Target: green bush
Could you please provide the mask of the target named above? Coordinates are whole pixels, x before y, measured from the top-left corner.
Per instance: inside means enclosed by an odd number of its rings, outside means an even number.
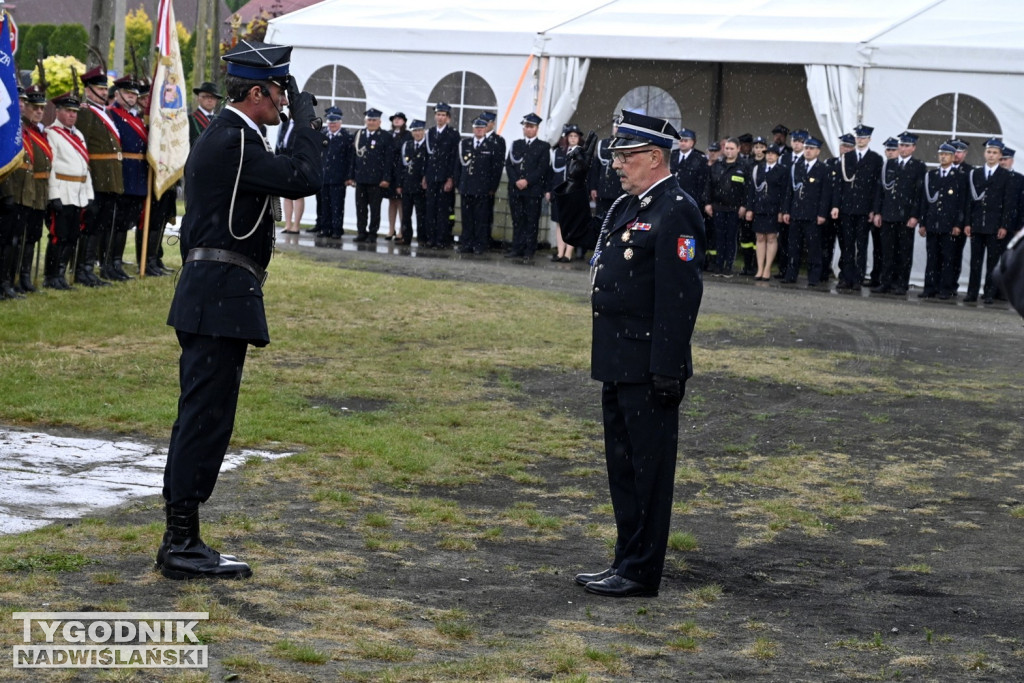
[[[81,61],[87,63],[89,37],[85,28],[77,24],[63,24],[55,28],[49,39],[47,49],[49,54],[65,55],[72,56]]]
[[[51,24],[36,24],[19,27],[19,44],[16,56],[16,63],[19,70],[29,70],[34,67],[37,58],[49,56],[48,44],[50,37],[58,26]],[[40,56],[40,47],[44,49]]]

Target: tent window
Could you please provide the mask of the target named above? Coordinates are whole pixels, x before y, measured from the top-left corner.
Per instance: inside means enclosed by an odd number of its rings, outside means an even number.
[[[431,92],[427,106],[425,120],[429,125],[434,122],[433,107],[438,102],[446,102],[452,106],[452,125],[464,135],[472,135],[472,122],[482,111],[491,111],[497,113],[497,100],[492,89],[484,79],[475,73],[462,71],[449,74],[440,80]]]
[[[983,164],[984,140],[1001,135],[1001,127],[997,118],[989,107],[977,98],[960,93],[947,93],[932,98],[923,104],[915,113],[909,123],[908,130],[919,135],[915,156],[931,164],[936,163],[938,146],[947,139],[957,137],[970,143],[966,161],[974,165]]]
[[[668,120],[671,124],[677,128],[681,126],[681,110],[674,98],[667,91],[655,86],[638,86],[625,94],[619,101],[612,114],[619,114],[621,110],[628,110]]]
[[[339,65],[329,65],[316,70],[310,77],[302,88],[316,96],[321,111],[331,106],[337,106],[343,113],[343,126],[347,128],[362,128],[367,107],[365,90],[360,80],[351,70]]]

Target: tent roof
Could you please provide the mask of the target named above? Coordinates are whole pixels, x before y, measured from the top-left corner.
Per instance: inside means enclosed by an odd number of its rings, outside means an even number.
[[[329,0],[271,21],[272,39],[309,48],[471,54],[525,55],[539,47],[547,55],[599,58],[881,66],[956,71],[1024,72],[1024,21],[1017,0],[798,0],[567,0],[533,7],[519,1],[501,0],[470,8],[462,0],[438,0],[429,6],[410,0],[396,0],[380,5],[368,5],[350,0]]]

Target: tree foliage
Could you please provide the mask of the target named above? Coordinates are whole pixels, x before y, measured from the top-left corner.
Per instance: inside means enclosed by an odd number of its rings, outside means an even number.
[[[40,57],[39,48],[43,47],[43,55],[48,54],[47,47],[50,37],[58,26],[51,24],[35,24],[19,28],[19,44],[16,56],[16,62],[19,69],[26,70],[33,68],[36,59]]]
[[[56,27],[50,36],[46,48],[47,54],[72,56],[81,61],[86,61],[88,51],[89,37],[85,28],[77,24],[63,24]]]
[[[83,62],[71,56],[50,55],[43,60],[43,64],[47,81],[47,98],[52,98],[72,90],[73,77],[72,72],[73,66],[79,77],[84,73],[86,67]],[[33,69],[32,74],[32,84],[38,84],[40,79],[38,69]],[[80,80],[79,82],[79,92],[81,92]]]

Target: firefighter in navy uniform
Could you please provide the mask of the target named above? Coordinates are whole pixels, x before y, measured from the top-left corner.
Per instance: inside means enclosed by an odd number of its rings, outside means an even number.
[[[795,283],[799,274],[802,249],[806,249],[808,268],[808,287],[817,287],[822,281],[821,230],[826,220],[832,195],[830,186],[831,178],[829,169],[818,158],[821,142],[815,138],[809,136],[804,142],[804,161],[788,168],[790,178],[787,187],[787,196],[783,203],[783,222],[789,225],[788,267],[783,283]]]
[[[868,148],[874,128],[861,124],[854,128],[855,148],[841,157],[840,166],[840,180],[833,204],[832,218],[840,221],[840,276],[836,289],[860,291],[866,273],[868,237],[872,234],[873,206],[881,173],[882,157]],[[873,273],[880,272],[880,251],[874,258]],[[876,237],[871,241],[874,248],[879,241]],[[872,285],[879,284],[873,280]]]
[[[225,98],[218,92],[215,84],[211,82],[203,82],[199,87],[193,88],[193,92],[196,96],[197,108],[191,112],[189,119],[189,132],[190,146],[194,146],[196,141],[209,125],[210,121],[214,118],[219,101]]]
[[[779,151],[780,163],[783,163],[782,159],[794,151],[785,143],[790,132],[788,127],[781,123],[772,128],[773,139],[772,143],[769,147],[773,146]]]
[[[479,117],[487,121],[487,131],[485,142],[497,157],[503,160],[507,157],[507,144],[504,138],[495,131],[497,114],[491,111],[483,111]],[[490,244],[490,240],[493,233],[493,221],[497,189],[500,185],[501,177],[504,171],[503,161],[496,170],[497,177],[495,181],[495,192],[489,196],[489,206],[488,217],[490,222],[487,228],[488,242],[488,248]]]
[[[461,137],[458,132],[450,126],[451,106],[444,102],[438,102],[435,106],[435,125],[428,130],[425,137],[427,156],[427,161],[424,171],[423,188],[426,192],[426,247],[444,249],[452,245],[452,224],[454,219],[455,167],[458,162],[458,148]]]
[[[318,205],[316,229],[320,236],[339,240],[343,234],[346,185],[353,177],[353,162],[354,152],[352,136],[341,127],[343,113],[336,107],[330,107],[325,110],[327,128],[323,132],[326,142],[322,151],[323,175],[323,185],[317,195]]]
[[[913,158],[917,136],[906,132],[900,135],[897,159],[884,159],[874,211],[874,223],[879,229],[882,263],[879,285],[870,291],[877,293],[891,293],[898,296],[906,295],[913,257],[914,237],[919,220],[924,176],[927,170],[925,163]]]
[[[771,269],[778,251],[778,236],[782,215],[782,206],[787,194],[787,186],[790,181],[788,168],[781,165],[779,161],[781,150],[773,146],[766,148],[764,160],[751,169],[751,181],[748,185],[748,196],[745,202],[747,209],[747,220],[751,222],[755,234],[757,266],[754,280],[767,281],[771,280]]]
[[[472,253],[479,255],[486,253],[490,240],[489,229],[492,221],[489,215],[492,205],[491,199],[496,191],[504,158],[495,155],[496,148],[486,141],[487,120],[478,117],[473,123],[473,137],[461,140],[459,150],[459,162],[455,169],[454,182],[461,196],[462,228],[458,252],[466,254]]]
[[[670,165],[671,172],[675,175],[680,187],[696,201],[699,206],[704,206],[707,202],[706,194],[709,169],[706,155],[695,147],[697,136],[696,132],[688,128],[684,128],[679,131],[678,151],[672,154]]]
[[[919,234],[926,238],[927,259],[924,286],[918,297],[924,299],[935,297],[945,301],[955,298],[958,287],[957,276],[955,238],[961,233],[967,205],[967,188],[963,178],[964,173],[952,167],[956,147],[946,141],[938,149],[939,167],[927,171],[922,183],[921,203],[918,213],[921,219],[918,228]]]
[[[1004,144],[1000,138],[991,138],[985,142],[985,165],[969,170],[966,177],[969,202],[966,212],[964,231],[970,241],[970,277],[965,301],[970,302],[976,301],[980,292],[984,303],[993,304],[996,288],[991,273],[1010,235],[1009,230],[1013,223],[1016,210],[1016,198],[1008,197],[1008,187],[1010,183],[1010,172],[1000,165]],[[984,265],[984,283],[982,283],[982,269]]]
[[[600,224],[614,200],[622,194],[621,183],[613,165],[613,161],[610,146],[614,140],[614,136],[621,118],[617,115],[612,118],[612,136],[598,141],[596,147],[593,159],[589,168],[587,183],[591,201],[595,204],[595,220]]]
[[[676,133],[667,121],[625,111],[611,148],[624,193],[615,203],[598,230],[591,219],[585,183],[589,153],[570,156],[569,181],[557,191],[562,200],[564,238],[570,243],[585,249],[597,245],[592,260],[592,378],[601,382],[606,463],[617,532],[613,561],[607,570],[576,575],[575,581],[591,593],[608,597],[656,596],[661,583],[671,515],[678,442],[679,405],[692,370],[690,343],[702,296],[703,221],[696,203],[680,188],[668,165]],[[586,149],[593,151],[596,140],[591,136]]]
[[[514,141],[509,149],[506,167],[508,182],[509,206],[513,224],[513,244],[504,256],[529,261],[536,252],[542,201],[550,166],[550,144],[536,137],[542,118],[530,112],[522,120],[524,137]]]
[[[414,119],[409,124],[411,139],[402,144],[399,158],[401,166],[396,175],[400,179],[399,186],[396,190],[402,199],[402,224],[401,237],[394,243],[403,246],[410,245],[413,238],[413,215],[416,220],[416,236],[419,243],[425,245],[425,233],[426,191],[422,185],[427,159],[427,153],[425,139],[425,121]]]
[[[291,48],[244,40],[221,57],[228,64],[225,88],[229,103],[213,121],[186,161],[185,178],[189,188],[181,230],[180,245],[183,264],[168,319],[180,343],[178,416],[172,429],[164,477],[167,526],[155,565],[167,579],[250,577],[250,566],[209,548],[200,537],[198,506],[211,496],[231,436],[247,345],[264,346],[270,342],[263,305],[263,280],[274,246],[277,197],[299,198],[315,193],[322,183],[321,136],[315,129],[315,99],[308,93],[299,93],[287,71]],[[288,154],[276,155],[263,134],[264,127],[280,124],[280,109],[287,104],[296,125]]]
[[[148,131],[145,122],[133,113],[139,94],[139,86],[133,76],[127,75],[114,82],[114,101],[106,110],[118,129],[122,148],[122,161],[123,193],[117,198],[117,210],[109,247],[102,255],[101,273],[110,279],[127,280],[132,278],[123,270],[122,259],[129,230],[140,226],[149,184],[147,155]],[[91,276],[92,286],[104,284],[101,280],[82,268],[81,259],[75,275],[76,282],[86,283],[79,278]],[[142,232],[140,228],[136,233],[136,253],[141,258]]]
[[[953,159],[952,168],[958,171],[962,181],[966,184],[968,175],[973,168],[971,164],[965,161],[970,142],[954,138],[948,141],[956,150]],[[963,263],[964,252],[967,241],[967,236],[964,230],[960,230],[960,234],[954,237],[954,246],[956,253],[954,258],[956,279],[959,284]],[[965,199],[965,218],[967,218],[970,198]]]
[[[718,259],[714,273],[730,277],[733,273],[733,267],[736,255],[740,217],[745,215],[746,211],[743,205],[747,194],[747,183],[749,172],[747,164],[739,158],[739,142],[734,138],[729,138],[722,146],[722,158],[710,167],[706,193],[707,200],[704,209],[706,215],[714,220],[717,243]]]
[[[347,184],[356,186],[357,235],[353,241],[373,243],[377,240],[381,217],[381,207],[384,191],[390,184],[394,160],[390,133],[380,129],[381,110],[370,108],[364,113],[366,126],[355,134],[353,143],[354,155],[352,179]]]
[[[822,228],[822,237],[821,242],[823,271],[822,276],[822,282],[827,281],[834,276],[833,265],[835,258],[835,249],[839,236],[840,224],[837,219],[833,219],[830,211]],[[841,173],[841,160],[844,154],[855,148],[855,140],[852,134],[848,133],[839,136],[839,155],[828,159],[823,162],[830,171],[830,191],[833,197],[838,190]],[[833,201],[839,201],[830,197],[830,208]],[[896,143],[893,138],[894,150]]]

